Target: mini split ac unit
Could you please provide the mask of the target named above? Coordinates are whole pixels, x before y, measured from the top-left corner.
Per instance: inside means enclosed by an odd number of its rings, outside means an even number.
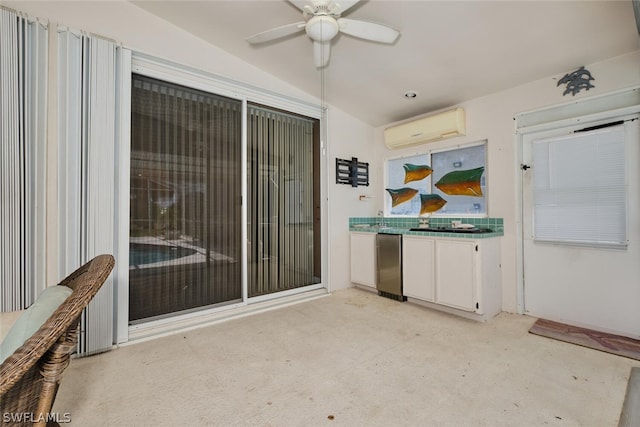
[[[385,129],[384,134],[385,144],[392,149],[401,148],[417,144],[426,143],[457,136],[466,135],[465,114],[463,108],[457,108],[448,111],[429,116],[413,121],[402,123]]]

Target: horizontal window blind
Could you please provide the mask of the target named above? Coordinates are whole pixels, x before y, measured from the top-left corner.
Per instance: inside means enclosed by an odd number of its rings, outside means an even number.
[[[625,156],[625,135],[624,124],[558,138],[538,140],[533,143],[534,198],[534,240],[571,244],[620,247],[625,247],[627,243],[626,228],[626,179]]]

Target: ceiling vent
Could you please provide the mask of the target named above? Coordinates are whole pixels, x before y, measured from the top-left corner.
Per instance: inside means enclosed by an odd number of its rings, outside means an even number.
[[[418,144],[426,143],[466,134],[465,114],[463,108],[457,108],[451,110],[426,117],[413,121],[402,123],[385,129],[384,134],[385,144],[392,149],[396,149]]]

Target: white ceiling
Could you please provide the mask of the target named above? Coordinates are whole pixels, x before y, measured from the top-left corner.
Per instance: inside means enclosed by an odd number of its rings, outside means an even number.
[[[364,0],[345,13],[345,17],[384,23],[401,31],[401,35],[394,45],[378,44],[339,34],[333,41],[330,63],[323,73],[314,67],[311,41],[304,32],[258,46],[250,46],[244,39],[261,31],[302,20],[300,10],[284,0],[239,1],[159,1],[145,0],[133,2],[139,7],[162,18],[261,69],[319,98],[323,80],[325,101],[374,126],[381,125],[454,105],[460,102],[543,78],[558,77],[581,66],[637,50],[640,46],[631,0],[581,1],[390,1]],[[409,100],[402,95],[410,89],[419,93],[417,98]]]

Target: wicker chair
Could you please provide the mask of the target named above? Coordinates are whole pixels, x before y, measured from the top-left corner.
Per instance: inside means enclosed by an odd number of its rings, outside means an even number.
[[[96,294],[109,275],[114,265],[114,258],[110,255],[99,255],[71,274],[59,284],[71,288],[72,292],[40,328],[0,365],[0,425],[20,425],[31,424],[32,420],[34,425],[57,425],[54,414],[50,414],[64,368],[68,366],[71,354],[76,346],[80,316],[82,312]],[[17,419],[14,414],[19,414]]]

